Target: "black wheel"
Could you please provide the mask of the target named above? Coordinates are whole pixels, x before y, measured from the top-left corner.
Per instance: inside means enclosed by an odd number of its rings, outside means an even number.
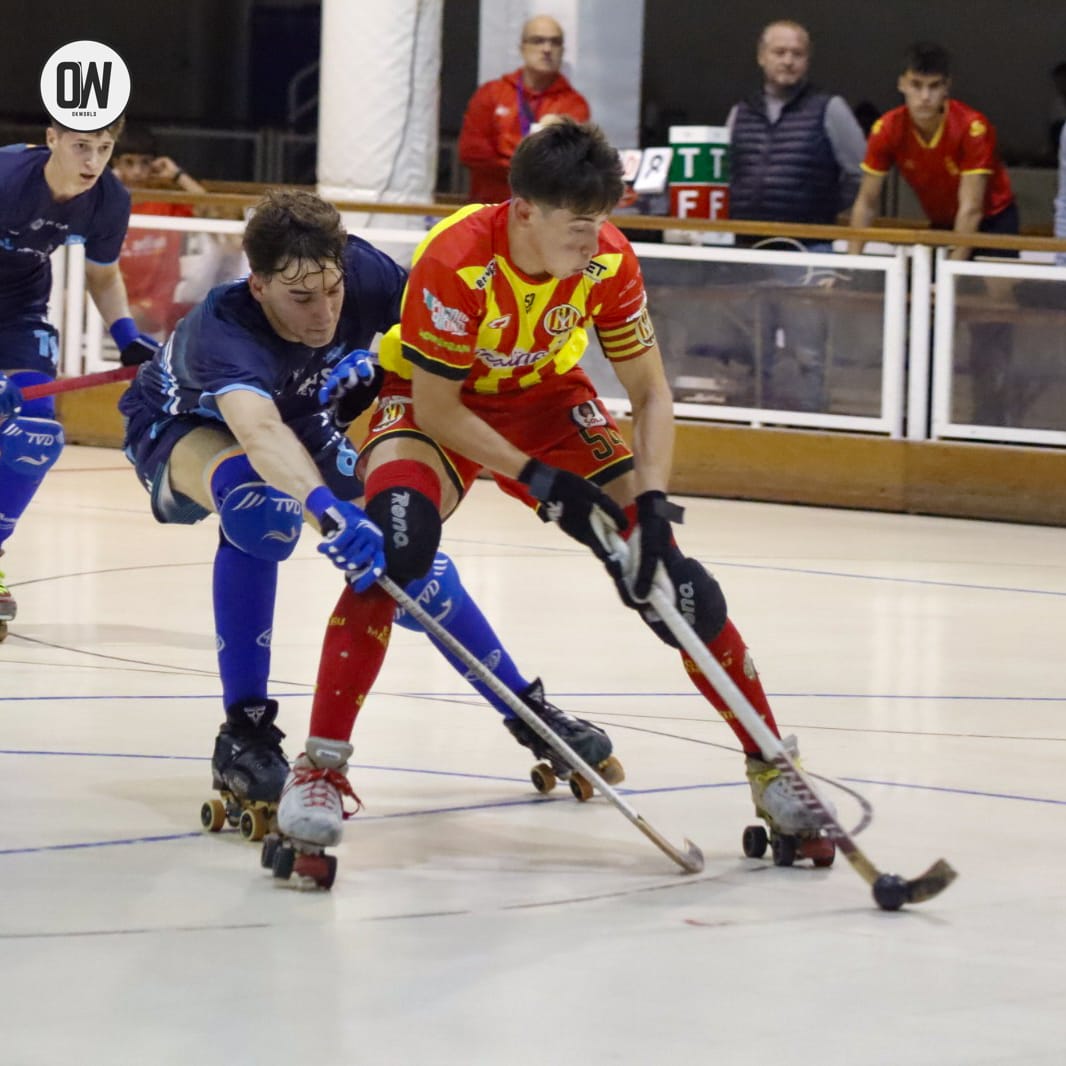
[[[792,866],[796,858],[797,846],[796,837],[789,835],[775,835],[772,839],[771,846],[774,865],[782,867]]]
[[[261,853],[261,864],[263,868],[272,869],[273,865],[274,856],[280,844],[280,838],[275,834],[269,834],[263,839]]]
[[[273,875],[276,879],[287,880],[291,877],[296,856],[295,852],[291,845],[279,844],[273,854],[272,859],[272,865]]]
[[[742,837],[743,852],[745,856],[753,858],[760,858],[765,854],[768,844],[768,835],[763,825],[752,825],[745,828]]]

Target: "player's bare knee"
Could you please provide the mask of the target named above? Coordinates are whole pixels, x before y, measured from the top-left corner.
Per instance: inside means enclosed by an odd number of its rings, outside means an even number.
[[[0,427],[0,466],[22,476],[38,480],[56,463],[63,449],[65,442],[62,426],[52,418],[27,417],[23,414],[5,420]]]
[[[441,517],[434,502],[416,489],[403,486],[393,486],[379,492],[368,500],[365,510],[368,516],[383,533],[387,575],[403,588],[428,573],[434,561],[440,541],[442,525]]]

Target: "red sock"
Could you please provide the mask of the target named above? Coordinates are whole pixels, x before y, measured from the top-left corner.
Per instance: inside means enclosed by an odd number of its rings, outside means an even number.
[[[387,650],[396,603],[378,586],[358,595],[346,583],[328,623],[323,643],[310,721],[310,735],[348,742],[356,718],[379,672]]]
[[[772,712],[758,676],[742,638],[729,619],[715,640],[706,645],[711,652],[767,725],[776,736],[780,735]],[[682,658],[687,672],[698,689],[714,706],[739,739],[746,754],[760,756],[760,749],[686,652],[682,651]]]

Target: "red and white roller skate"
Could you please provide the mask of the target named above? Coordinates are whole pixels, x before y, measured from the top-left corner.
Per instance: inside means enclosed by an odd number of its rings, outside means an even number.
[[[341,839],[344,821],[361,808],[362,804],[347,780],[347,763],[353,751],[352,745],[341,741],[313,737],[308,739],[305,752],[296,759],[283,789],[277,813],[277,832],[264,838],[261,860],[263,866],[270,869],[277,880],[288,881],[295,873],[299,887],[330,889],[336,876],[336,857],[325,853],[326,848],[336,845]],[[344,796],[350,797],[355,803],[355,811],[345,811]]]
[[[817,867],[830,867],[835,859],[835,843],[824,833],[823,820],[804,801],[790,777],[773,764],[754,756],[747,756],[747,774],[757,815],[768,825],[750,825],[744,831],[742,841],[744,855],[757,859],[764,855],[769,843],[774,864],[778,866],[792,866],[797,859],[808,859]],[[798,746],[795,736],[789,736],[781,741],[794,762],[798,762]],[[822,800],[830,810],[834,809],[830,801]]]

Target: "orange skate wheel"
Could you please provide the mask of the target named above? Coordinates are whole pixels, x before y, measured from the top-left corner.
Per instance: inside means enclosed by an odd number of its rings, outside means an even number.
[[[583,776],[577,773],[573,773],[570,777],[569,782],[569,786],[572,793],[579,802],[585,802],[592,798],[594,792],[593,787]]]
[[[534,766],[530,773],[532,783],[537,792],[544,794],[551,792],[556,787],[557,779],[555,773],[550,764],[543,762]]]
[[[216,798],[204,802],[201,808],[200,815],[201,825],[206,831],[215,833],[220,831],[226,820],[226,811],[225,806],[221,800]]]
[[[304,854],[297,855],[294,866],[293,872],[298,876],[310,879],[319,887],[325,890],[329,890],[335,881],[337,861],[335,856],[323,854],[314,855]]]
[[[601,775],[607,783],[613,786],[622,783],[625,779],[625,773],[624,768],[620,761],[612,754],[600,764],[598,768]]]
[[[815,867],[829,867],[834,863],[836,849],[833,841],[824,837],[820,837],[804,841],[801,848],[801,853],[804,858],[809,858]]]
[[[244,809],[240,817],[239,826],[240,833],[243,839],[254,842],[261,840],[266,834],[268,827],[268,819],[266,813],[258,807]]]

